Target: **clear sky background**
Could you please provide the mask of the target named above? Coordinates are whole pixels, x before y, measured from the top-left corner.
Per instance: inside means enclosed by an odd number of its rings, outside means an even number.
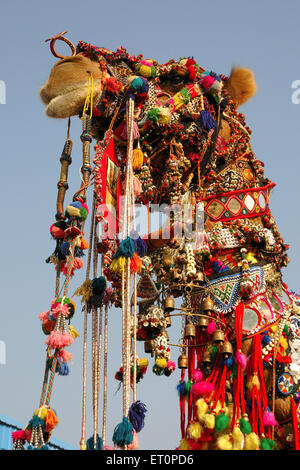
[[[234,0],[206,2],[199,0],[163,0],[67,1],[11,0],[0,4],[0,79],[6,83],[6,104],[0,104],[1,195],[1,307],[0,339],[6,343],[6,365],[0,365],[0,413],[26,423],[38,405],[42,383],[45,357],[45,337],[40,328],[39,312],[47,310],[54,295],[54,268],[43,261],[54,251],[55,243],[50,237],[49,228],[54,220],[60,157],[66,134],[66,121],[52,120],[46,116],[38,92],[56,60],[51,54],[45,39],[66,29],[73,44],[81,40],[113,50],[123,45],[132,54],[141,54],[162,63],[170,59],[191,56],[202,66],[220,73],[229,74],[233,64],[250,67],[254,71],[258,86],[257,96],[241,108],[253,133],[252,144],[258,158],[265,163],[265,174],[277,184],[271,199],[271,209],[284,240],[291,245],[289,252],[291,262],[284,272],[284,280],[292,290],[299,291],[300,241],[299,237],[300,153],[299,148],[300,106],[292,103],[292,82],[300,79],[300,1]],[[179,408],[176,387],[179,376],[178,370],[170,377],[158,377],[152,373],[152,359],[145,379],[138,386],[138,397],[149,409],[144,430],[139,435],[141,449],[174,449],[179,443]],[[77,446],[80,438],[81,411],[82,335],[69,350],[75,355],[69,377],[56,376],[52,403],[61,421],[54,433],[55,437]],[[121,362],[121,309],[111,309],[109,316],[109,360],[108,445],[115,425],[122,419],[121,391],[117,393],[118,383],[113,377]],[[80,186],[81,147],[80,138],[81,128],[79,118],[73,118],[71,136],[74,142],[72,165],[69,172],[70,188],[66,196],[67,203]],[[84,324],[79,301],[73,323],[80,333]],[[74,277],[70,287],[70,294],[83,282],[84,271]],[[87,438],[92,432],[91,398],[89,399]],[[179,325],[174,325],[169,333],[173,343],[178,341]],[[179,353],[176,349],[171,355],[176,362]],[[142,344],[137,353],[143,358]]]

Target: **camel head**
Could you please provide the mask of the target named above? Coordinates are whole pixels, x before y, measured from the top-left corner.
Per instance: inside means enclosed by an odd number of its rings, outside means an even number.
[[[103,48],[98,48],[82,42],[77,47],[75,55],[63,58],[53,66],[47,81],[40,89],[40,96],[46,107],[46,115],[53,118],[65,118],[81,114],[87,95],[90,77],[93,76],[93,101],[94,105],[93,116],[94,120],[93,124],[104,132],[112,116],[118,102],[118,95],[128,87],[134,78],[142,77],[145,82],[143,91],[137,98],[137,122],[142,133],[146,120],[145,108],[147,112],[156,107],[155,98],[163,105],[166,105],[170,99],[188,87],[194,84],[198,85],[205,96],[221,96],[225,89],[236,106],[240,106],[253,96],[256,90],[255,80],[251,70],[243,68],[237,68],[232,70],[230,77],[218,76],[215,81],[209,74],[192,59],[182,59],[176,62],[172,60],[162,66],[151,60],[143,60],[142,56],[130,56],[122,47],[114,53]],[[165,124],[170,116],[165,108],[160,116],[153,118],[160,124]],[[229,129],[225,126],[223,133],[225,137],[229,135]],[[153,88],[159,89],[159,94],[154,97]]]

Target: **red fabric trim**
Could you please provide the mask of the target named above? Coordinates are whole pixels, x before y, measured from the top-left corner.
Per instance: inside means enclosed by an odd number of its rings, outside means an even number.
[[[251,192],[256,192],[266,190],[270,188],[272,188],[277,185],[274,183],[270,183],[264,187],[248,188],[233,191],[229,192],[222,193],[215,195],[208,196],[205,198],[203,198],[203,201],[206,201],[215,198],[217,199],[218,198],[231,196],[242,193]]]

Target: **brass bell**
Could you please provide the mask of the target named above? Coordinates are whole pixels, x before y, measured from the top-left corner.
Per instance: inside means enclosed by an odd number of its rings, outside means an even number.
[[[207,295],[203,301],[202,308],[203,313],[204,312],[209,311],[214,311],[214,302],[209,295],[208,296]]]
[[[152,355],[154,347],[153,340],[149,339],[146,339],[144,345],[144,349],[145,353],[151,353]]]
[[[188,367],[188,357],[184,354],[186,353],[182,353],[179,357],[178,360],[178,368],[183,369],[187,369]]]
[[[167,312],[164,317],[166,322],[166,326],[167,328],[171,327],[171,317]]]
[[[233,349],[231,343],[229,341],[225,341],[222,346],[221,348],[221,352],[224,358],[227,359],[233,354]]]
[[[201,330],[201,331],[205,331],[206,330],[209,323],[209,319],[206,317],[201,315],[199,318],[198,324]]]
[[[212,337],[212,341],[217,344],[223,344],[225,339],[225,336],[223,330],[219,329],[216,329],[213,334]]]
[[[205,351],[203,354],[202,362],[204,366],[209,366],[207,365],[211,364],[211,355],[209,351]]]
[[[185,325],[184,336],[186,339],[191,339],[195,337],[196,335],[196,329],[194,324],[190,323],[189,323]]]
[[[199,271],[196,276],[195,281],[198,282],[204,282],[204,277],[203,272]]]
[[[165,313],[169,313],[173,311],[175,307],[175,303],[173,298],[171,297],[167,297],[165,300],[164,305],[164,309]]]

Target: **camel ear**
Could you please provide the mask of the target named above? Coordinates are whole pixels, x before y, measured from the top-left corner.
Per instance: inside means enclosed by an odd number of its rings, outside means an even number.
[[[229,79],[225,81],[224,86],[227,90],[231,97],[237,104],[239,106],[246,102],[255,95],[257,89],[255,80],[253,72],[250,69],[237,67],[232,69]]]

